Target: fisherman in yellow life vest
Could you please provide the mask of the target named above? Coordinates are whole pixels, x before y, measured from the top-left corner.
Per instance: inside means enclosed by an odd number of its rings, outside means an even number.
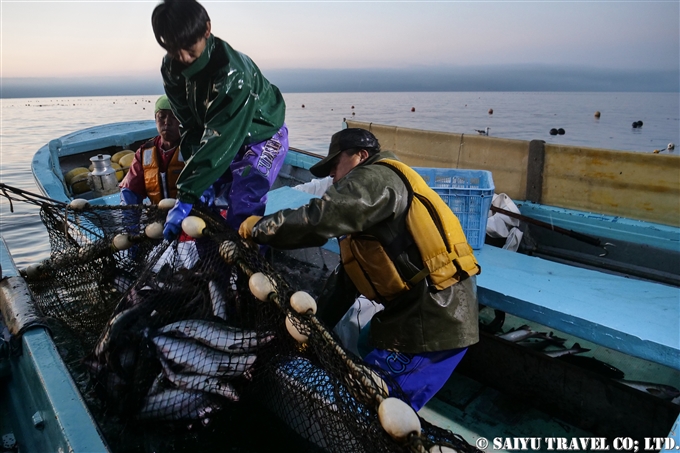
[[[478,342],[478,308],[475,276],[480,269],[457,218],[443,201],[414,170],[402,163],[389,151],[381,151],[375,135],[363,129],[345,129],[333,135],[327,156],[309,170],[317,177],[332,176],[333,184],[321,197],[298,209],[286,209],[264,217],[250,216],[238,229],[241,236],[276,248],[290,249],[323,245],[331,237],[339,238],[341,262],[330,276],[318,300],[318,317],[332,329],[360,294],[386,307],[371,318],[369,341],[373,350],[363,357],[366,362],[380,367],[392,376],[417,412],[443,386],[470,346]]]
[[[121,204],[125,205],[140,204],[147,196],[153,204],[158,204],[163,198],[175,198],[177,191],[177,180],[184,166],[184,161],[178,149],[180,141],[180,124],[172,112],[167,96],[161,95],[156,102],[154,112],[156,125],[159,135],[142,145],[136,152],[132,163],[127,174],[120,184],[121,192],[120,191]]]

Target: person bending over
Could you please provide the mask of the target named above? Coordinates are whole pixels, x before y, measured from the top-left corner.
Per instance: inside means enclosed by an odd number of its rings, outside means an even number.
[[[189,213],[194,203],[201,201],[218,204],[223,201],[228,205],[226,222],[235,229],[250,215],[262,215],[265,209],[266,196],[280,169],[288,149],[288,130],[284,122],[285,103],[279,90],[267,80],[249,57],[235,50],[226,42],[212,35],[210,19],[206,10],[196,0],[165,0],[153,9],[152,26],[157,41],[167,52],[162,62],[161,70],[165,91],[175,114],[183,128],[180,150],[185,160],[185,166],[177,181],[178,194],[175,206],[169,211],[164,229],[164,237],[169,240],[175,239],[181,230],[181,222]]]
[[[242,238],[281,249],[320,246],[333,236],[339,239],[341,262],[329,277],[318,301],[318,318],[332,328],[360,294],[386,307],[373,316],[368,327],[371,349],[364,358],[367,363],[378,366],[393,377],[408,397],[412,408],[417,411],[443,386],[469,347],[479,341],[478,309],[475,276],[481,271],[457,218],[445,203],[414,170],[399,161],[394,154],[380,150],[379,142],[368,130],[349,128],[332,135],[328,155],[309,170],[316,177],[332,176],[333,184],[322,196],[297,209],[285,209],[264,217],[252,216],[245,220],[239,229]]]

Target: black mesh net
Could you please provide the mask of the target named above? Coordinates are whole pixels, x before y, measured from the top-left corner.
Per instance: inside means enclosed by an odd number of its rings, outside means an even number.
[[[213,212],[196,208],[191,213],[205,222],[202,238],[192,239],[185,235],[173,243],[148,237],[157,235],[167,212],[155,206],[117,206],[67,205],[8,190],[5,186],[5,197],[41,205],[41,217],[48,230],[51,248],[50,258],[23,271],[43,315],[59,321],[82,346],[68,362],[84,374],[78,380],[87,392],[95,394],[102,411],[93,411],[101,426],[109,422],[144,427],[145,434],[156,433],[156,444],[146,451],[173,451],[157,445],[190,430],[192,442],[205,438],[214,438],[222,423],[232,428],[244,406],[256,405],[283,422],[312,448],[334,452],[458,451],[478,451],[461,437],[420,419],[421,431],[398,438],[389,435],[381,423],[378,407],[388,397],[401,397],[388,377],[343,349],[338,340],[311,313],[291,308],[291,299],[307,301],[298,291],[303,288],[314,296],[323,282],[324,271],[287,257],[266,257],[258,247],[245,243]],[[268,426],[259,426],[259,432],[266,437]],[[106,438],[112,446],[122,441]]]

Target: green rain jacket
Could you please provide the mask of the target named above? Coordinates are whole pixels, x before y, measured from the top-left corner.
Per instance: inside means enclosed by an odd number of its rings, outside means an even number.
[[[392,153],[384,151],[368,159],[330,187],[322,198],[314,199],[307,205],[297,209],[286,209],[262,218],[253,228],[253,239],[260,244],[267,244],[277,248],[290,249],[323,245],[328,239],[358,232],[374,236],[384,244],[391,242],[394,238],[409,234],[406,230],[405,217],[408,207],[408,190],[395,171],[383,165],[371,165],[384,158],[397,159]],[[466,347],[479,341],[478,310],[475,281],[473,276],[441,291],[432,290],[425,279],[406,293],[389,302],[384,302],[385,309],[373,316],[371,324],[370,337],[373,347],[411,353],[438,351]],[[354,302],[359,293],[340,264],[330,276],[318,301],[318,317],[333,327]],[[401,273],[409,278],[417,273],[423,265],[416,247],[413,243],[395,264]],[[422,234],[440,234],[436,231]]]
[[[278,88],[265,79],[258,68],[249,57],[233,49],[230,45],[210,34],[205,49],[199,58],[187,67],[166,54],[161,69],[165,90],[174,113],[182,125],[183,131],[180,149],[186,164],[177,182],[178,197],[182,202],[195,203],[209,186],[225,173],[241,146],[261,142],[274,136],[284,123],[285,103]]]

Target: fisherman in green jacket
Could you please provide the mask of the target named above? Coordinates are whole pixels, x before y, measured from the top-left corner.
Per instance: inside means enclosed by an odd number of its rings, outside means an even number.
[[[286,209],[264,217],[252,216],[245,220],[239,230],[241,236],[276,248],[289,249],[322,245],[333,236],[340,240],[341,262],[329,278],[318,301],[318,317],[330,327],[335,325],[360,294],[385,306],[384,310],[375,314],[370,322],[370,342],[374,349],[363,359],[391,374],[409,398],[411,406],[417,411],[444,385],[470,345],[478,343],[478,310],[475,279],[480,270],[458,220],[437,194],[411,169],[389,152],[381,151],[377,139],[368,131],[361,129],[345,129],[333,135],[327,157],[309,169],[317,177],[331,176],[334,183],[321,198],[312,199],[309,204],[297,209]]]
[[[206,10],[196,0],[166,0],[155,8],[152,17],[153,30],[159,44],[167,51],[161,69],[165,90],[175,115],[182,124],[183,132],[180,149],[186,165],[177,182],[178,194],[176,203],[167,216],[164,232],[165,239],[174,240],[181,230],[181,223],[198,201],[219,206],[222,202],[228,205],[226,217],[227,223],[236,229],[248,215],[264,213],[267,194],[281,167],[288,149],[288,131],[284,122],[285,103],[279,90],[267,80],[249,57],[236,51],[227,43],[211,34],[211,22]]]

